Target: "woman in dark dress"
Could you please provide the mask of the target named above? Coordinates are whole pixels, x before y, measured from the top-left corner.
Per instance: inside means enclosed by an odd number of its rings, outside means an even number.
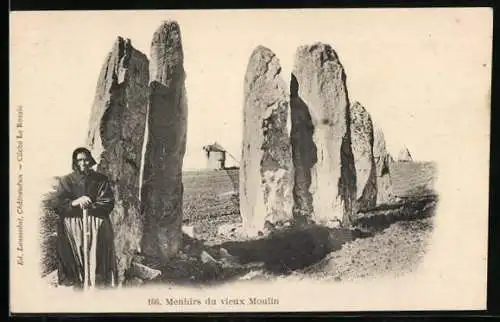
[[[106,176],[91,169],[96,163],[88,149],[84,148],[78,148],[73,152],[72,159],[73,172],[61,178],[55,192],[49,203],[49,207],[53,209],[59,217],[57,231],[58,239],[57,243],[58,279],[60,285],[70,285],[82,287],[84,282],[84,265],[87,265],[88,274],[87,279],[91,286],[115,286],[117,281],[117,273],[116,260],[113,241],[113,232],[109,216],[114,206],[114,198],[110,183]],[[88,259],[84,258],[83,241],[83,209],[87,210],[87,249]]]

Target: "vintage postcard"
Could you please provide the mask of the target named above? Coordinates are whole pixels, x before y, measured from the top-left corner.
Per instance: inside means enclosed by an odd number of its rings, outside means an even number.
[[[239,312],[409,310],[477,310],[486,308],[492,31],[493,11],[489,8],[375,9],[12,12],[10,16],[10,295],[12,312]]]

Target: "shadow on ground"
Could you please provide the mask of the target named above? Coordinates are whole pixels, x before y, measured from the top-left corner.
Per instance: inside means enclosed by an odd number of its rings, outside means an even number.
[[[166,265],[162,265],[150,259],[142,259],[143,263],[151,267],[161,270],[162,274],[158,279],[148,282],[167,284],[200,286],[247,279],[247,275],[257,275],[262,279],[272,279],[278,276],[286,276],[298,270],[306,268],[319,262],[328,255],[341,249],[343,245],[360,238],[371,237],[378,234],[396,222],[400,224],[429,217],[434,214],[437,198],[433,196],[427,196],[408,200],[404,200],[397,204],[382,206],[365,213],[360,213],[355,217],[353,228],[330,228],[314,225],[291,227],[275,232],[264,238],[242,241],[227,241],[211,246],[204,245],[204,241],[193,239],[184,234],[184,247],[180,256]]]
[[[436,195],[425,195],[416,197],[403,199],[396,203],[391,204],[381,205],[368,211],[358,213],[353,220],[353,227],[370,235],[380,232],[387,228],[392,224],[399,221],[409,221],[426,218],[434,216],[438,198]]]
[[[245,241],[225,242],[219,246],[238,258],[240,263],[245,264],[255,262],[259,262],[263,263],[263,268],[271,273],[278,274],[286,274],[292,271],[312,264],[321,259],[328,253],[340,249],[345,242],[353,240],[353,234],[351,230],[347,229],[332,229],[320,226],[311,225],[307,227],[293,228],[277,232],[264,239]]]
[[[202,241],[196,240],[184,235],[184,241],[185,249],[180,256],[167,265],[162,265],[150,259],[143,259],[142,263],[148,266],[162,271],[162,276],[153,282],[166,282],[176,284],[209,284],[233,281],[237,279],[243,279],[246,274],[258,271],[263,278],[271,278],[278,275],[287,275],[298,269],[311,265],[325,257],[328,253],[340,249],[345,242],[353,240],[354,236],[351,230],[345,229],[331,229],[324,227],[311,225],[306,227],[292,228],[274,233],[265,238],[243,241],[231,241],[211,246],[205,246]]]

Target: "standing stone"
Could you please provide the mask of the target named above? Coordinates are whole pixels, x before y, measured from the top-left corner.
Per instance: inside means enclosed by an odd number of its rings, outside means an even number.
[[[345,81],[346,75],[337,55],[330,45],[319,43],[308,46],[302,46],[297,49],[291,83],[292,138],[293,154],[293,160],[295,167],[295,185],[294,189],[295,209],[295,215],[309,217],[318,223],[328,223],[334,221],[341,221],[346,225],[350,225],[350,217],[352,210],[352,201],[355,196],[356,183],[353,157],[350,143],[349,122],[349,101]]]
[[[412,157],[407,147],[403,147],[399,153],[398,157],[398,161],[403,162],[409,162],[413,161]]]
[[[373,153],[375,161],[376,170],[377,192],[377,204],[385,204],[390,202],[394,200],[394,197],[392,187],[392,183],[390,171],[390,167],[392,158],[387,152],[385,138],[383,132],[380,128],[376,128],[374,132],[374,144]]]
[[[114,239],[118,263],[119,283],[124,283],[124,272],[128,268],[135,253],[140,249],[143,227],[143,219],[140,213],[139,193],[140,185],[140,168],[142,156],[144,129],[146,121],[147,99],[149,76],[147,57],[132,46],[130,40],[118,37],[101,70],[91,113],[90,124],[87,139],[87,143],[98,163],[97,170],[107,175],[112,183],[115,197],[115,205],[110,217],[112,222],[115,235]]]
[[[260,45],[252,52],[246,71],[244,89],[243,142],[240,175],[240,210],[244,228],[247,234],[252,235],[264,230],[266,222],[270,224],[283,223],[292,218],[293,198],[293,171],[292,156],[289,132],[289,118],[290,108],[288,88],[281,76],[281,67],[278,59],[272,51]]]
[[[185,87],[185,73],[183,65],[183,52],[179,25],[173,21],[166,21],[154,32],[151,48],[149,106],[147,120],[147,137],[144,160],[143,183],[141,194],[145,219],[145,232],[143,242],[143,250],[144,254],[157,258],[164,262],[176,255],[181,245],[182,230],[183,200],[182,166],[186,147],[187,117],[187,105]]]
[[[369,209],[376,205],[377,190],[376,181],[376,172],[375,161],[373,155],[373,145],[374,141],[373,126],[370,114],[366,110],[358,101],[350,106],[351,138],[351,144],[356,172],[356,194],[355,211]]]
[[[388,153],[389,164],[391,165],[391,164],[395,162],[395,160],[392,155]]]

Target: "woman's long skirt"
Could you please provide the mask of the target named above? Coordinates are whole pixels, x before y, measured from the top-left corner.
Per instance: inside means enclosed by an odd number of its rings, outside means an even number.
[[[83,233],[83,221],[82,217],[72,217],[60,218],[58,226],[58,274],[59,284],[64,285],[71,285],[79,287],[83,287],[84,281],[84,265],[87,265],[87,279],[90,286],[107,287],[112,287],[117,285],[117,270],[116,257],[113,242],[113,232],[110,220],[108,218],[104,219],[92,216],[87,216],[87,258],[84,257]]]

